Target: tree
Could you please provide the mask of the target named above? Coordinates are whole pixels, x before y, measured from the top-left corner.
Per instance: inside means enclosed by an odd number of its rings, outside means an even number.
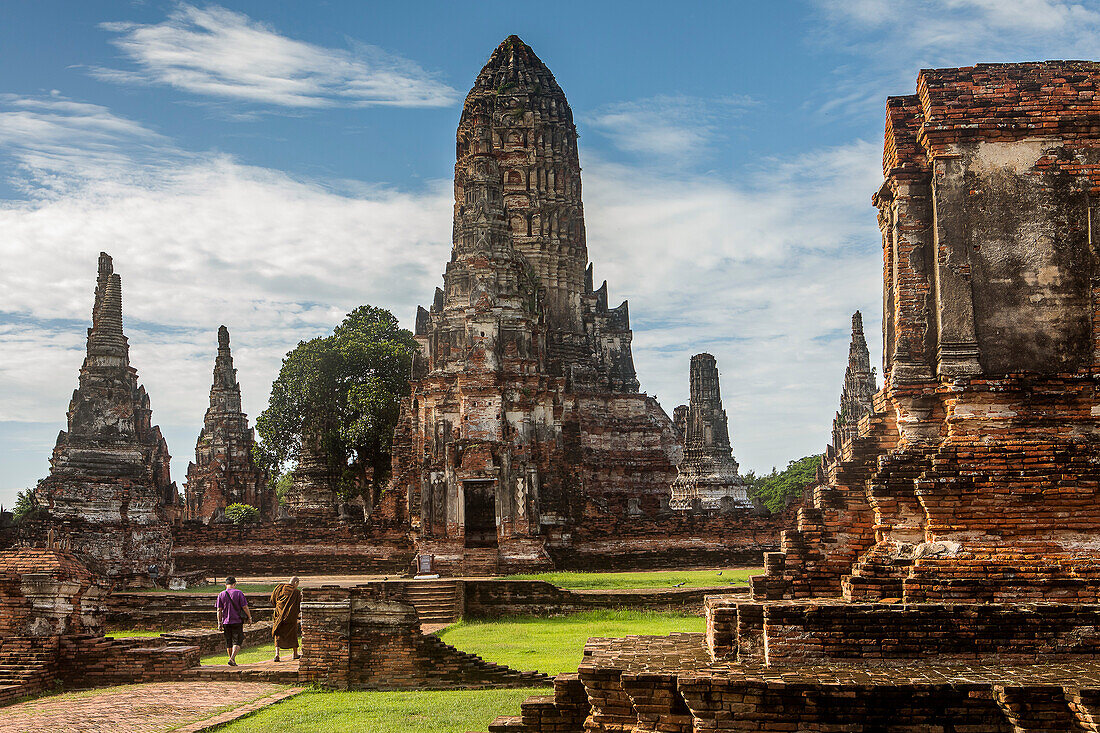
[[[744,477],[752,495],[762,500],[767,508],[773,512],[781,511],[787,504],[789,499],[798,495],[815,480],[817,468],[821,459],[821,453],[789,461],[787,468],[780,473],[773,467],[770,474],[757,476],[752,471]]]
[[[402,398],[408,395],[412,358],[418,346],[411,332],[399,327],[397,319],[386,309],[365,305],[351,311],[330,336],[302,342],[284,358],[280,373],[273,385],[269,405],[257,420],[257,430],[262,440],[257,457],[278,476],[296,457],[304,439],[315,438],[322,454],[338,478],[338,491],[346,497],[360,493],[371,484],[376,488],[389,473],[391,442]]]
[[[33,518],[35,514],[39,512],[41,508],[37,501],[33,489],[27,489],[17,493],[16,500],[13,510],[13,520],[18,523],[28,518]]]

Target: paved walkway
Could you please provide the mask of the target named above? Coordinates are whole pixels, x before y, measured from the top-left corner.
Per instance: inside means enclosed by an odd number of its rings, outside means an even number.
[[[45,697],[0,708],[0,733],[157,733],[177,729],[191,733],[202,730],[215,723],[225,722],[294,694],[299,690],[262,682],[195,682],[155,683],[104,688]]]

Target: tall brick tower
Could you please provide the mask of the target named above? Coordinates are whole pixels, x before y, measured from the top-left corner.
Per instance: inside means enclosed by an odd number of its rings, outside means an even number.
[[[722,406],[717,363],[712,354],[703,353],[692,356],[690,368],[690,402],[684,424],[685,452],[684,459],[678,467],[679,473],[672,485],[671,508],[676,510],[752,508],[752,503],[747,494],[747,488],[738,473],[738,464],[732,454],[726,413]]]
[[[441,569],[468,572],[548,567],[553,553],[570,551],[586,515],[633,516],[656,513],[667,500],[679,444],[670,419],[653,399],[639,392],[630,350],[631,336],[627,304],[608,309],[606,283],[594,290],[585,241],[575,129],[569,105],[550,71],[520,39],[511,35],[494,51],[466,100],[457,132],[453,245],[450,261],[430,309],[418,308],[415,333],[422,350],[414,360],[412,394],[405,402],[394,440],[393,487],[403,493],[421,552],[434,554]]]
[[[852,317],[852,326],[848,365],[846,369],[843,388],[840,400],[840,408],[834,419],[833,426],[833,449],[839,451],[845,438],[850,439],[858,433],[858,425],[860,418],[873,411],[873,401],[877,388],[874,369],[870,363],[870,356],[864,333],[861,313],[857,310]]]
[[[186,515],[188,519],[209,520],[220,510],[233,503],[243,503],[256,507],[264,518],[273,520],[277,505],[277,498],[268,476],[253,460],[252,453],[254,434],[242,409],[241,392],[233,362],[228,329],[223,325],[218,330],[219,346],[214,368],[209,407],[196,446],[196,461],[189,464],[185,486]]]
[[[150,400],[129,362],[128,342],[123,331],[121,277],[114,273],[111,256],[100,253],[91,327],[87,339],[87,352],[67,414],[68,431],[60,431],[52,456],[50,475],[38,484],[36,497],[48,509],[51,525],[71,540],[74,551],[86,559],[90,567],[114,583],[144,582],[151,576],[163,579],[171,569],[172,525],[178,513],[179,494],[169,472],[170,455],[159,428],[152,424]]]

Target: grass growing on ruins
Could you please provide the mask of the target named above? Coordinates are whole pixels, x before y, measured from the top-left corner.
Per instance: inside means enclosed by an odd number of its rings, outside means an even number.
[[[763,568],[749,568],[739,567],[710,570],[676,571],[617,572],[551,572],[532,574],[519,574],[506,576],[502,579],[531,580],[542,580],[562,588],[579,590],[618,589],[644,589],[681,587],[692,588],[747,584],[750,576],[763,574]]]
[[[105,632],[105,636],[112,637],[117,639],[122,638],[147,637],[158,637],[165,632],[158,630],[110,630]]]
[[[677,613],[628,610],[598,610],[550,618],[528,617],[514,617],[498,620],[463,620],[438,632],[441,639],[462,651],[476,654],[490,662],[506,665],[518,670],[534,670],[553,675],[564,672],[575,672],[581,660],[584,646],[589,637],[619,637],[629,635],[665,635],[675,632],[701,632],[705,630],[705,621],[702,617]]]
[[[280,733],[376,733],[380,731],[401,731],[405,733],[461,733],[486,730],[489,723],[499,715],[514,715],[519,713],[520,703],[529,696],[551,694],[550,689],[540,688],[454,691],[369,692],[307,692],[272,706],[242,720],[217,730],[234,733],[259,730]]]

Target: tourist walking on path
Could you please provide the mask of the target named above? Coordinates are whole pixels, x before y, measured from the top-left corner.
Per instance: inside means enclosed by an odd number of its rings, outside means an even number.
[[[274,607],[272,632],[275,642],[275,654],[273,662],[281,662],[279,653],[280,649],[293,648],[293,659],[299,659],[299,643],[298,630],[301,600],[301,592],[298,587],[299,583],[299,577],[294,577],[287,583],[282,583],[277,585],[272,592],[270,599]]]
[[[251,624],[252,620],[251,613],[244,593],[236,588],[236,579],[232,575],[225,578],[225,589],[217,596],[216,605],[218,617],[218,622],[224,634],[229,661],[228,666],[237,666],[236,659],[244,640],[243,628],[245,619]]]

